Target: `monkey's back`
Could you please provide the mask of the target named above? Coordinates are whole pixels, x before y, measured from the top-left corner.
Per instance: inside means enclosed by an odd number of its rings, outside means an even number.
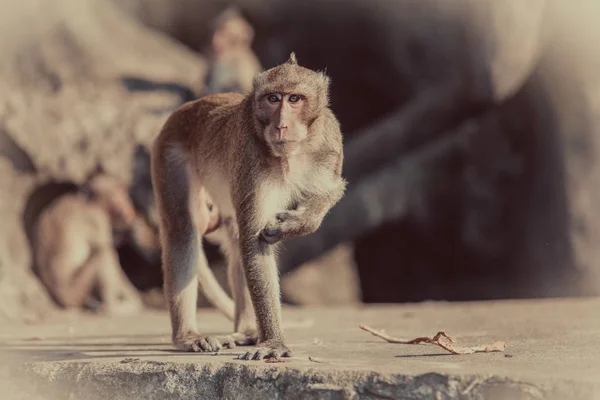
[[[232,153],[226,150],[236,144],[232,142],[239,139],[239,135],[235,134],[241,129],[242,119],[246,114],[243,110],[246,104],[246,96],[236,93],[218,93],[205,96],[195,101],[184,104],[172,114],[165,123],[156,142],[174,142],[183,145],[183,150],[191,154],[201,153],[202,157],[220,160],[228,164],[229,160],[222,159],[222,155]],[[197,162],[202,160],[193,160]]]
[[[112,233],[108,216],[100,207],[94,206],[78,195],[66,195],[59,198],[49,205],[40,216],[36,224],[35,233],[36,266],[43,274],[49,268],[73,269],[87,260],[94,247],[111,244],[112,238]]]

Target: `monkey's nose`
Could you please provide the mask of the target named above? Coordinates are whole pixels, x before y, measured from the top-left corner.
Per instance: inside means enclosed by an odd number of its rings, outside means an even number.
[[[284,133],[288,128],[285,126],[279,125],[281,126],[277,126],[278,132],[278,139],[281,140],[283,139]]]

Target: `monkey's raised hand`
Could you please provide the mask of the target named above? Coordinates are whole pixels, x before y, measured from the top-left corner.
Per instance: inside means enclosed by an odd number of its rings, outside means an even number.
[[[287,239],[292,237],[301,236],[305,230],[308,234],[308,227],[304,218],[303,219],[304,209],[300,210],[292,210],[284,212],[278,213],[273,221],[266,226],[261,233],[262,240],[269,244],[274,244],[284,239]]]
[[[295,208],[277,214],[272,222],[267,225],[261,233],[261,239],[268,244],[273,244],[285,239],[307,235],[316,231],[320,226],[326,214],[342,197],[344,193],[346,184],[345,180],[340,177],[335,180],[332,189],[318,195],[314,195]]]

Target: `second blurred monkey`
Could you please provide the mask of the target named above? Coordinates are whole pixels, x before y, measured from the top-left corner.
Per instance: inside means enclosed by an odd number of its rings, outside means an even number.
[[[109,314],[132,314],[142,309],[143,305],[138,292],[121,268],[115,248],[115,237],[131,228],[136,218],[136,213],[130,201],[125,186],[115,179],[105,175],[94,176],[81,193],[64,195],[57,199],[44,210],[37,221],[34,230],[35,268],[42,282],[58,304],[66,308],[80,308],[90,304],[92,294],[97,290],[101,300],[100,311]]]
[[[211,43],[210,65],[206,80],[206,94],[230,92],[242,93],[244,94],[250,91],[252,87],[252,81],[255,75],[262,71],[262,66],[251,48],[254,35],[254,30],[235,8],[228,8],[215,19]]]

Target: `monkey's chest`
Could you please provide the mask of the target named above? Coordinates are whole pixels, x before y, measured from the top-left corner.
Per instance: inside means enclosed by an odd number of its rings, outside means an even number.
[[[277,214],[286,210],[294,203],[298,202],[305,196],[314,193],[319,184],[314,178],[316,174],[298,169],[290,173],[267,175],[264,179],[255,185],[247,185],[248,195],[256,201],[254,208],[257,214],[247,217],[252,219],[257,225],[257,229],[261,229],[273,220]],[[206,189],[217,206],[222,217],[231,218],[235,221],[241,217],[236,215],[231,193],[231,189],[226,173],[214,173],[202,180]]]
[[[258,192],[256,197],[257,205],[259,212],[259,218],[261,226],[265,225],[273,220],[277,214],[291,208],[293,204],[300,202],[305,195],[312,192],[312,185],[309,179],[301,176],[297,176],[292,179],[277,179],[267,180],[258,188]]]

